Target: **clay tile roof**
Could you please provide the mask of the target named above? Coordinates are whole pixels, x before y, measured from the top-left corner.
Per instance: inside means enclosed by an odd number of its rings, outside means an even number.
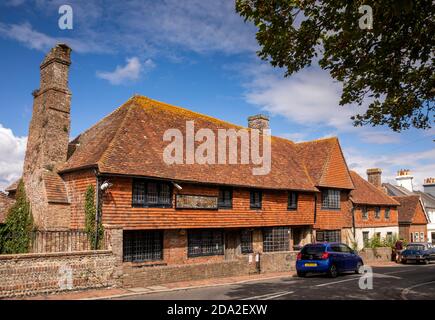
[[[0,224],[4,223],[4,222],[9,210],[15,202],[15,200],[11,198],[10,198],[5,194],[2,192],[0,192]]]
[[[352,202],[356,204],[377,205],[385,205],[398,206],[399,204],[398,202],[383,192],[383,190],[377,188],[369,182],[364,179],[354,171],[349,171],[354,184],[355,189],[350,192],[350,197]]]
[[[181,181],[276,189],[287,189],[313,191],[317,191],[306,171],[299,157],[294,143],[288,140],[272,136],[271,144],[272,148],[272,157],[271,172],[266,175],[252,175],[252,168],[260,166],[248,164],[215,164],[211,165],[187,164],[178,164],[168,165],[163,160],[163,151],[169,142],[163,140],[164,132],[168,129],[179,129],[184,135],[186,128],[186,121],[194,121],[195,131],[201,128],[211,129],[217,137],[217,129],[241,129],[242,127],[182,108],[170,105],[141,96],[135,96],[88,130],[83,133],[72,142],[76,145],[76,149],[59,172],[61,173],[87,167],[96,167],[101,173],[129,175],[151,177]]]
[[[412,223],[415,214],[417,210],[417,206],[420,205],[420,196],[418,195],[410,195],[406,196],[400,196],[392,197],[400,203],[400,206],[398,207],[399,221],[399,222],[403,222]]]
[[[347,189],[353,189],[354,186],[337,137],[331,137],[333,138],[320,139],[296,144],[296,147],[301,158],[312,180],[316,186],[325,187],[331,187]]]
[[[5,189],[5,191],[10,192],[16,191],[17,188],[20,180],[22,179],[20,178],[15,181],[9,186]]]
[[[48,202],[63,203],[68,203],[68,199],[65,185],[63,181],[60,176],[56,173],[50,172],[43,172],[43,179],[45,187],[47,199]]]

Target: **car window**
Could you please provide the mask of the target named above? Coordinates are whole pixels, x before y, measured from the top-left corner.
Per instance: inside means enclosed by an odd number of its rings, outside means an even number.
[[[425,250],[425,249],[424,245],[417,245],[413,244],[415,245],[409,245],[405,248],[408,250]]]
[[[301,251],[302,254],[314,255],[316,254],[323,253],[325,251],[325,247],[323,246],[305,246]]]
[[[351,253],[352,251],[349,247],[343,244],[341,244],[340,247],[341,252],[346,253]]]
[[[339,245],[331,245],[330,247],[332,252],[341,252],[341,249]]]

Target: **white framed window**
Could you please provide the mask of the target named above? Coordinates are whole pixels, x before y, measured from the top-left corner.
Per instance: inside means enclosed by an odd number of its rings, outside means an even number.
[[[420,240],[423,241],[424,241],[424,234],[422,231],[420,234]]]
[[[414,241],[417,242],[419,241],[419,234],[420,233],[416,232],[414,234]]]

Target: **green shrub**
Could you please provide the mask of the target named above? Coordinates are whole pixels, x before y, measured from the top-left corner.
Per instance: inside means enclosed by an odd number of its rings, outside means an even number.
[[[33,218],[31,212],[30,204],[27,199],[24,184],[21,179],[17,187],[16,198],[16,202],[9,210],[6,218],[5,223],[0,232],[0,252],[8,254],[26,253],[29,252],[31,241],[31,237],[33,229]]]

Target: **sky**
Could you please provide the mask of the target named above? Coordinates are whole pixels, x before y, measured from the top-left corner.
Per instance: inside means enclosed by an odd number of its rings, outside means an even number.
[[[233,0],[102,1],[67,1],[73,10],[73,30],[61,30],[58,25],[60,5],[66,4],[64,0],[2,0],[0,6],[0,190],[6,187],[21,175],[33,100],[31,92],[39,87],[39,65],[50,48],[59,42],[67,42],[73,49],[70,73],[70,88],[72,92],[72,138],[91,126],[135,94],[140,94],[158,100],[183,107],[246,127],[248,116],[260,113],[269,115],[272,134],[298,142],[334,136],[338,136],[349,167],[365,177],[366,168],[380,167],[383,171],[383,181],[393,182],[398,169],[410,169],[417,189],[421,187],[424,178],[435,177],[435,128],[425,131],[413,129],[398,134],[384,127],[353,127],[349,116],[362,111],[354,106],[338,106],[342,87],[315,64],[285,79],[282,70],[274,68],[257,57],[256,52],[259,48],[255,38],[255,27],[241,18],[235,11]]]

